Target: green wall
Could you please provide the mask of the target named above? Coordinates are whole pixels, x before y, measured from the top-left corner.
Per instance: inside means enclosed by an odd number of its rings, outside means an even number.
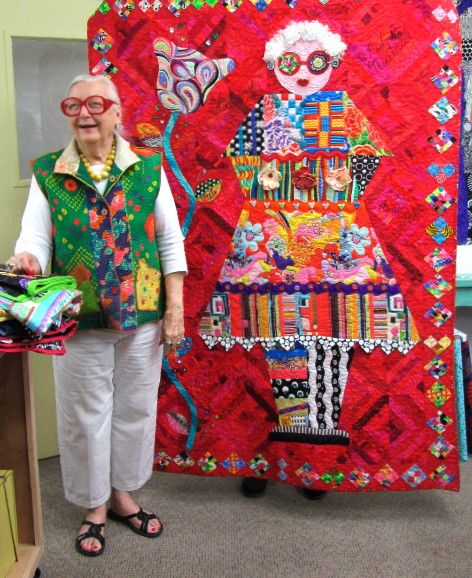
[[[21,217],[27,196],[29,181],[19,179],[19,161],[18,163],[12,50],[12,38],[86,39],[87,20],[100,4],[100,0],[0,0],[0,104],[0,184],[0,263],[9,257],[19,232]],[[29,354],[32,380],[35,398],[38,447],[38,454],[41,459],[58,454],[53,380],[52,376],[51,361],[47,355]]]

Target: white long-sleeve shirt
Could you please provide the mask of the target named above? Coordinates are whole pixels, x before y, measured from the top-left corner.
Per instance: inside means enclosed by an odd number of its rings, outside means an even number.
[[[175,205],[165,172],[161,169],[161,183],[154,210],[156,238],[163,276],[175,272],[187,272],[187,267],[181,230]],[[30,187],[29,195],[23,216],[20,236],[15,245],[15,254],[25,251],[34,255],[38,260],[44,273],[52,253],[52,221],[49,203],[40,188],[34,176],[33,176]],[[103,180],[96,184],[97,191],[103,195],[108,180]],[[100,172],[104,165],[96,165],[92,167],[96,172]]]

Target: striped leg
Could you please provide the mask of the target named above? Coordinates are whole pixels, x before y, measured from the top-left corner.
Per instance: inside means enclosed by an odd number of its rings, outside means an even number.
[[[315,429],[337,431],[341,412],[342,404],[348,376],[348,366],[353,350],[346,351],[337,344],[324,344],[318,341],[315,345],[311,346],[308,351],[308,367],[310,392],[308,398],[310,427]]]
[[[269,439],[276,441],[288,441],[301,443],[349,445],[349,435],[338,428],[342,402],[348,375],[348,364],[351,353],[336,345],[324,345],[318,342],[308,349],[308,360],[304,349],[286,352],[278,350],[266,353],[277,410],[279,415],[279,425],[270,432]],[[308,383],[305,379],[308,370]]]

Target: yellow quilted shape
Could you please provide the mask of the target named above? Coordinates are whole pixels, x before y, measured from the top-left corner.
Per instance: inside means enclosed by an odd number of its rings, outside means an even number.
[[[137,309],[143,311],[153,311],[157,309],[160,289],[160,281],[161,275],[160,271],[155,268],[148,265],[144,260],[140,259],[138,262],[138,267],[136,280],[137,302]]]

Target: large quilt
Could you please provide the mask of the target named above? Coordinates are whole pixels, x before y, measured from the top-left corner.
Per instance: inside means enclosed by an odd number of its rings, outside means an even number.
[[[166,360],[160,392],[155,467],[164,471],[210,476],[255,476],[313,488],[337,491],[436,489],[459,489],[453,374],[454,277],[460,108],[461,60],[459,20],[452,1],[441,0],[156,0],[106,0],[89,20],[90,71],[111,76],[122,94],[127,137],[165,152],[165,167],[179,209],[190,270],[186,283],[186,340],[176,355]]]

